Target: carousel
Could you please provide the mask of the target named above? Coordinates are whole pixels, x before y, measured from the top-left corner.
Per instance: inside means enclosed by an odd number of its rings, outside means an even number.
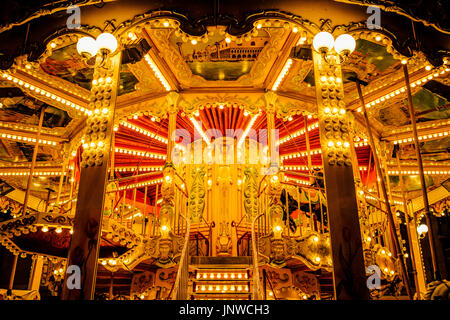
[[[148,1],[44,1],[46,5],[4,8],[9,15],[0,22],[0,299],[19,300],[249,300],[448,299],[450,256],[449,217],[450,197],[450,114],[450,29],[447,22],[431,21],[419,5],[406,8],[374,0],[372,8],[364,1],[303,1],[300,5],[281,0],[277,10],[249,1],[241,9],[233,2],[219,6],[173,2],[162,9]],[[373,23],[369,9],[382,17],[379,25]],[[440,2],[431,10],[446,10]]]

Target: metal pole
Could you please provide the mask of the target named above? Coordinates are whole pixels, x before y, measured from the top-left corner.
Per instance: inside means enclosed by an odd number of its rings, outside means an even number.
[[[29,176],[28,178],[27,187],[24,200],[23,209],[22,213],[25,214],[28,206],[29,195],[30,193],[32,179],[36,161],[39,144],[40,136],[45,112],[45,108],[44,106],[41,110],[38,127],[36,138],[36,141],[33,152],[32,159]]]
[[[386,189],[385,180],[384,176],[382,173],[378,157],[372,132],[367,113],[366,107],[362,93],[360,83],[357,79],[356,84],[357,88],[359,97],[361,102],[369,138],[370,145],[372,150],[374,163],[377,171],[377,175],[380,179],[380,183],[386,207],[387,215],[396,250],[396,258],[400,260],[401,271],[402,273],[405,286],[408,295],[411,300],[413,299],[407,274],[403,256],[398,239],[396,233],[394,221],[388,196]]]
[[[114,296],[113,292],[114,280],[114,274],[115,273],[111,272],[110,282],[109,291],[109,299],[112,300],[113,300]]]
[[[410,249],[411,259],[412,271],[414,279],[416,291],[417,299],[420,300],[420,288],[417,274],[416,263],[414,252],[413,247],[412,249],[411,233],[409,217],[406,197],[405,192],[405,188],[403,179],[403,175],[401,174],[400,157],[399,155],[400,151],[400,145],[399,149],[396,155],[397,164],[397,168],[399,172],[399,179],[401,190],[403,203],[403,207],[405,214],[406,225],[407,227],[408,241]]]
[[[431,223],[430,215],[430,211],[428,197],[425,180],[423,168],[422,158],[420,150],[416,124],[415,114],[412,102],[412,97],[410,84],[408,71],[406,63],[403,67],[408,98],[408,104],[409,110],[412,129],[414,137],[414,142],[418,166],[419,168],[419,175],[421,183],[425,213],[427,225],[429,229],[428,236],[431,255],[432,264],[433,272],[433,280],[437,280],[441,278],[436,256],[436,251],[434,238],[433,227]]]
[[[50,196],[52,191],[49,187],[47,190],[48,190],[47,197],[45,203],[44,213],[45,211],[46,213],[49,205],[50,200]]]
[[[62,171],[59,182],[58,191],[56,201],[56,206],[60,205],[59,204],[62,191],[63,183],[65,175],[66,166],[66,161],[64,161],[62,169]]]
[[[142,233],[144,236],[146,232],[145,228],[146,214],[147,194],[147,190],[148,186],[145,186],[144,191],[144,206],[143,211],[142,228]]]
[[[14,281],[16,270],[18,258],[18,255],[14,255],[14,259],[11,271],[9,283],[8,288],[10,290],[14,289],[13,288]]]

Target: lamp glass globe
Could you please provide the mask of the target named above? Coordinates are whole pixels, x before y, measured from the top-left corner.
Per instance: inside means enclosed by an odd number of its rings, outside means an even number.
[[[112,53],[116,51],[118,45],[117,43],[117,39],[110,33],[102,33],[97,37],[96,42],[99,49],[105,49],[109,51]]]
[[[420,234],[426,234],[424,233],[428,232],[428,226],[426,224],[422,224],[417,227],[417,232]]]
[[[349,54],[353,52],[356,46],[356,44],[355,40],[351,35],[347,34],[343,34],[339,36],[338,36],[334,44],[335,50],[340,54],[345,52]]]
[[[313,46],[315,50],[319,52],[324,51],[328,51],[332,49],[334,44],[334,39],[332,35],[328,32],[323,31],[316,34],[313,40]]]
[[[95,40],[91,37],[86,36],[79,39],[77,43],[77,50],[80,55],[85,54],[90,54],[91,56],[95,56],[98,50],[97,44]]]

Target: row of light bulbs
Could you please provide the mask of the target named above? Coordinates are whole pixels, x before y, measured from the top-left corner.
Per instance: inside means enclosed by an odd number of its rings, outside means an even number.
[[[237,144],[237,148],[240,148],[244,142],[246,138],[253,126],[260,113],[259,112],[255,114],[254,114],[243,133],[239,140]]]
[[[41,231],[45,233],[50,231],[50,230],[49,226],[44,225],[43,227],[42,225]],[[62,232],[64,228],[60,227],[58,227],[53,230],[53,231],[58,234],[62,233]],[[73,230],[72,228],[68,228],[70,229],[69,233],[72,234],[73,234]]]
[[[302,180],[289,177],[285,176],[285,181],[288,182],[293,182],[300,185],[304,185],[309,186],[311,184],[309,180]]]
[[[19,141],[34,143],[36,143],[36,138],[29,137],[18,135],[2,133],[1,136],[3,138]],[[43,139],[39,139],[39,144],[44,144],[56,146],[57,144],[57,142]]]
[[[308,155],[308,152],[306,151],[302,151],[304,152],[300,152],[284,155],[282,155],[281,158],[282,161],[288,159],[292,159],[297,158],[304,157]],[[321,154],[321,149],[312,149],[314,150],[310,150],[309,155],[316,155]]]
[[[196,289],[197,292],[242,292],[246,293],[249,292],[249,286],[247,285],[198,285]]]
[[[170,91],[171,90],[171,86],[170,85],[165,78],[158,67],[148,53],[144,57],[144,58],[154,73],[155,75],[164,87],[166,91]]]
[[[58,171],[34,171],[33,174],[33,176],[61,176],[62,174],[66,175],[67,174],[66,172]],[[29,176],[30,172],[29,169],[28,170],[20,171],[6,171],[0,172],[0,176]]]
[[[130,167],[116,167],[113,169],[117,172],[132,172],[136,171],[137,168],[138,172],[151,172],[162,171],[163,167],[161,166],[142,166],[138,168],[133,166],[134,167],[128,166]]]
[[[400,175],[398,174],[405,175],[419,175],[420,172],[417,170],[403,170],[401,171],[395,170],[391,171],[388,171],[388,174],[391,175]],[[450,171],[446,170],[424,170],[424,174],[429,175],[448,175],[450,172]]]
[[[116,147],[115,150],[116,153],[127,154],[142,157],[153,159],[166,159],[166,155],[155,153],[140,151],[124,148],[122,148]]]
[[[280,139],[279,141],[279,145],[283,144],[300,136],[305,134],[305,129],[301,129],[297,131]],[[315,123],[308,126],[307,131],[309,132],[319,127],[319,126],[318,122]]]
[[[418,140],[428,140],[436,138],[441,138],[445,137],[449,135],[450,131],[444,131],[442,132],[430,134],[427,134],[419,136],[418,135]],[[400,144],[413,143],[414,139],[411,137],[409,138],[407,138],[395,140],[394,139],[393,144]]]
[[[246,273],[227,273],[203,272],[198,272],[196,276],[196,279],[200,279],[209,280],[215,279],[219,280],[226,279],[224,280],[232,279],[230,280],[239,279],[248,279],[248,274]]]
[[[281,156],[281,160],[297,158],[304,157],[308,155],[308,151],[304,151],[302,152],[294,153]],[[328,146],[331,147],[337,146],[338,147],[349,147],[349,143],[346,141],[342,143],[341,141],[329,141]],[[359,142],[355,142],[354,145],[356,148],[368,146],[368,143],[366,139],[363,141]],[[321,149],[312,149],[314,150],[310,150],[309,155],[314,155],[321,154]]]
[[[441,76],[450,71],[450,68],[444,67],[440,67],[434,72],[419,79],[412,83],[411,82],[411,87],[413,88],[417,86],[422,85],[431,80],[434,78]],[[406,92],[406,86],[404,86],[391,92],[366,104],[366,107],[369,108],[385,101],[394,97],[402,93]],[[431,66],[427,66],[426,69],[427,71],[431,70]],[[362,112],[362,108],[361,107],[357,109],[358,112]],[[408,62],[404,59],[401,63],[405,64]]]
[[[286,62],[283,68],[279,74],[275,82],[272,87],[272,91],[277,91],[278,88],[285,76],[288,72],[293,62],[293,61],[290,57]]]
[[[384,200],[378,199],[370,195],[364,193],[361,189],[359,193],[364,196],[365,199],[370,200],[381,202],[385,203],[384,202]],[[398,200],[392,200],[392,203],[398,205],[403,205],[403,202]],[[389,202],[391,202],[390,200]]]
[[[131,189],[143,187],[156,184],[159,184],[163,182],[163,179],[161,178],[157,179],[144,182],[131,184],[119,187],[118,189],[119,191]]]
[[[78,111],[83,112],[88,116],[91,111],[81,106],[61,97],[45,90],[37,87],[27,82],[6,73],[3,73],[2,77],[5,79],[25,88],[35,92],[62,104],[70,107]]]
[[[189,118],[192,123],[197,131],[201,136],[207,145],[209,146],[211,143],[209,139],[206,135],[202,128],[202,127],[197,121],[194,117],[191,117]]]
[[[123,122],[119,124],[138,133],[139,133],[152,138],[163,143],[167,144],[168,142],[169,141],[165,138],[153,132],[149,131],[131,123],[127,122]]]

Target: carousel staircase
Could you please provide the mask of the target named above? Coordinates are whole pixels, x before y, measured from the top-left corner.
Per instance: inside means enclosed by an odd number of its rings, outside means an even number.
[[[190,300],[250,300],[252,295],[252,261],[251,257],[244,256],[240,257],[200,257],[192,256],[190,266],[192,275],[190,281]]]

